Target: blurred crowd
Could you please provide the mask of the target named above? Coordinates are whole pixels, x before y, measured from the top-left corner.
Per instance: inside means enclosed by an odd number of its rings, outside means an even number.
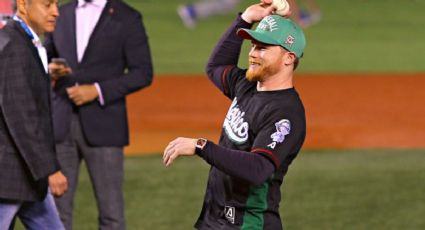
[[[229,13],[233,11],[239,4],[242,0],[200,0],[198,1],[192,2],[181,5],[177,8],[177,12],[181,19],[183,23],[187,28],[192,29],[196,27],[199,21],[206,19],[213,16],[220,15],[224,15]],[[291,8],[291,18],[302,27],[305,28],[316,24],[320,21],[321,17],[321,12],[319,7],[315,0],[287,0]]]

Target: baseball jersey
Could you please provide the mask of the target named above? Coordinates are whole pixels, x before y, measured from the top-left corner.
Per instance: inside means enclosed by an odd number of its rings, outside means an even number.
[[[199,229],[268,229],[272,230],[283,229],[279,212],[279,205],[281,198],[280,187],[289,166],[298,153],[304,141],[306,132],[305,111],[301,100],[295,88],[271,91],[257,91],[257,82],[251,82],[245,79],[246,70],[238,68],[234,65],[230,65],[219,70],[221,76],[209,76],[214,82],[232,102],[223,123],[223,127],[219,145],[228,149],[244,151],[248,154],[258,154],[272,162],[275,168],[274,172],[261,185],[254,185],[240,178],[226,174],[213,165],[210,169],[206,193],[202,210],[195,227]],[[223,63],[221,52],[234,53],[234,49],[239,49],[242,42],[231,35],[243,23],[240,18],[230,30],[229,36],[225,35],[216,47],[216,53],[220,54],[213,56],[208,63]],[[238,162],[234,162],[234,167],[238,167]],[[228,46],[223,44],[233,44]]]
[[[219,144],[224,147],[259,154],[271,161],[277,170],[260,186],[253,186],[245,181],[229,176],[213,166],[210,170],[203,210],[196,226],[203,230],[203,225],[214,226],[221,218],[224,228],[214,227],[210,229],[282,229],[278,210],[281,197],[280,188],[289,165],[296,156],[302,145],[305,135],[305,115],[302,103],[294,88],[274,91],[256,91],[256,84],[245,79],[245,71],[234,67],[226,74],[224,85],[228,83],[228,95],[232,102],[225,118]]]

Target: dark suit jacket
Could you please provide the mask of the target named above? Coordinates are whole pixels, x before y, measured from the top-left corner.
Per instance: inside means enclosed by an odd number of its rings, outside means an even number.
[[[52,124],[50,104],[50,82],[48,76],[45,72],[36,49],[26,34],[15,21],[10,21],[0,32],[0,161],[0,199],[7,199],[27,201],[42,200],[47,193],[47,176],[58,170],[59,166],[56,159],[55,145]]]
[[[75,84],[83,84],[99,82],[105,103],[102,107],[97,100],[79,107],[78,112],[86,140],[93,146],[124,146],[128,144],[128,125],[125,96],[151,84],[153,75],[150,51],[147,37],[142,20],[141,14],[120,0],[109,0],[92,34],[82,60],[78,63],[76,47],[76,28],[75,9],[77,5],[77,0],[62,6],[60,12],[55,32],[46,36],[45,44],[49,57],[61,57],[66,59],[73,70],[73,75],[62,79],[58,81],[54,90],[53,101],[53,115],[56,139],[57,143],[62,142],[69,132],[73,104],[68,98],[65,89]]]

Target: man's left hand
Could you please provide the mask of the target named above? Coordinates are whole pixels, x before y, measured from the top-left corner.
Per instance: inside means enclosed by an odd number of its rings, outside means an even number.
[[[86,85],[78,85],[68,88],[67,89],[68,97],[72,100],[75,105],[80,106],[90,102],[94,100],[98,97],[98,92],[95,85],[93,84],[90,84]]]
[[[63,195],[67,190],[68,188],[68,184],[67,179],[61,171],[58,171],[48,177],[48,180],[49,186],[53,195],[57,197],[59,197]]]

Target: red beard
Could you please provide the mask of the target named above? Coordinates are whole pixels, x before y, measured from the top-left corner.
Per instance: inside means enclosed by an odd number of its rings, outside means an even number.
[[[249,68],[248,69],[246,73],[246,79],[249,81],[257,81],[261,82],[263,81],[269,76],[273,75],[279,71],[279,67],[275,64],[276,65],[271,64],[267,65],[263,65],[265,64],[261,62],[254,62],[259,65],[255,69]]]

